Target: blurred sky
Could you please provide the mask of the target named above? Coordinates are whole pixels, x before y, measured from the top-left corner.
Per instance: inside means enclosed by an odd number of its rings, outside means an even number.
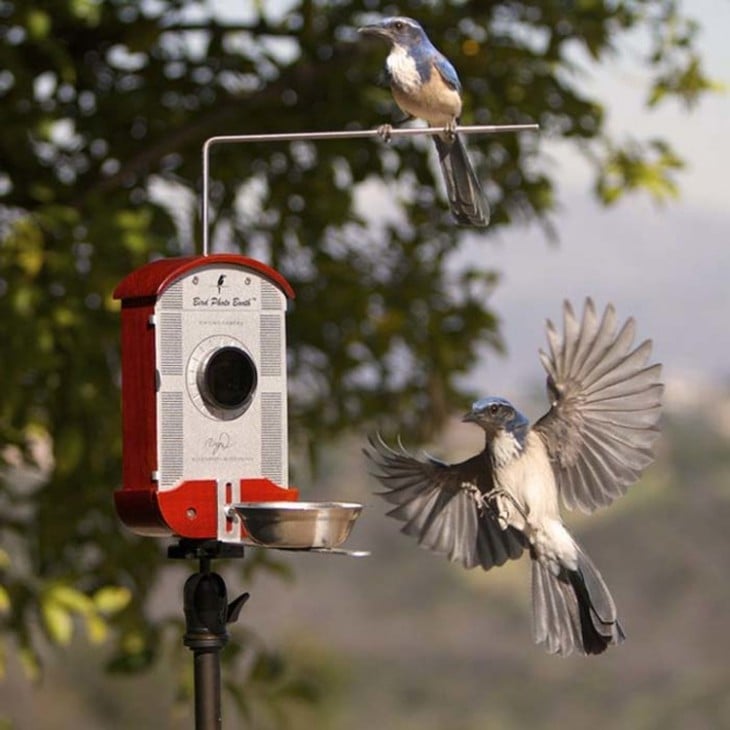
[[[564,297],[581,304],[586,295],[592,295],[600,307],[612,300],[620,317],[634,315],[638,321],[638,337],[654,339],[656,357],[664,363],[666,381],[719,381],[730,376],[730,189],[727,178],[730,144],[727,133],[730,116],[730,92],[708,96],[691,112],[671,101],[650,112],[644,105],[647,86],[635,59],[643,44],[638,36],[625,44],[623,52],[615,60],[592,69],[583,83],[590,83],[591,91],[606,101],[610,131],[620,139],[630,135],[643,138],[655,136],[668,139],[688,164],[679,177],[681,198],[660,207],[644,194],[634,195],[607,209],[599,206],[591,194],[592,176],[586,163],[564,144],[548,144],[559,185],[561,209],[555,219],[560,243],[552,246],[539,230],[515,228],[491,237],[486,245],[484,240],[473,239],[467,255],[485,258],[503,276],[491,302],[500,316],[509,354],[502,358],[489,354],[470,380],[483,392],[514,397],[544,377],[536,350],[545,345],[544,320],[559,318]],[[700,47],[710,76],[730,89],[730,45],[726,37],[730,22],[730,1],[695,0],[685,4],[686,12],[701,22]]]

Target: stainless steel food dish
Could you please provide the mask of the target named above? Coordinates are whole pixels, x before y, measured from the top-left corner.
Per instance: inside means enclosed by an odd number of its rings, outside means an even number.
[[[230,511],[240,517],[252,544],[273,548],[288,549],[334,549],[346,540],[362,508],[361,504],[345,502],[298,502],[279,501],[275,502],[249,502],[230,505]]]

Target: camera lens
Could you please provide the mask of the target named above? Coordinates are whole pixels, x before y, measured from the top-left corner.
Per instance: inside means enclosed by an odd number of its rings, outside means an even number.
[[[248,354],[237,347],[229,346],[220,349],[210,356],[204,368],[201,390],[205,398],[214,406],[221,409],[231,411],[239,411],[248,404],[256,387],[257,381],[257,371],[254,363]]]

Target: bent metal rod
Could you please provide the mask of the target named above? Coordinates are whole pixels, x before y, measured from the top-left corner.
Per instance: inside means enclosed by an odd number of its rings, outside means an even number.
[[[249,143],[263,143],[289,141],[319,141],[337,139],[391,138],[424,135],[431,136],[444,133],[475,134],[493,134],[539,130],[539,124],[482,125],[460,126],[443,128],[437,127],[417,127],[395,128],[385,125],[376,129],[358,130],[347,130],[312,132],[250,134],[214,136],[207,139],[202,147],[203,167],[202,216],[203,238],[203,255],[207,256],[209,252],[209,178],[210,149],[215,145]]]

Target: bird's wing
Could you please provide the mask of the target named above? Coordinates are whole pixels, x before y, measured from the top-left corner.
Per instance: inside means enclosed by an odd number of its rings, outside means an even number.
[[[552,408],[535,424],[534,430],[541,436],[551,458],[564,504],[588,512],[609,504],[637,480],[642,470],[653,460],[652,445],[657,436],[663,386],[659,381],[661,365],[647,365],[651,350],[651,341],[647,340],[634,348],[635,321],[629,318],[618,330],[614,307],[610,304],[599,319],[591,299],[587,299],[581,321],[577,319],[569,303],[564,303],[564,333],[561,339],[551,321],[547,323],[548,353],[540,351],[540,358],[548,374],[547,386]]]
[[[500,528],[490,508],[486,505],[480,510],[470,485],[485,494],[493,488],[491,472],[488,462],[481,454],[459,464],[449,465],[431,457],[423,461],[415,458],[402,447],[392,450],[379,436],[369,438],[370,448],[363,451],[377,469],[373,474],[387,490],[379,494],[396,507],[387,514],[405,523],[401,531],[417,538],[419,544],[469,568],[481,565],[485,570],[520,556],[524,546],[524,537],[510,526],[506,531]]]
[[[437,51],[434,51],[432,58],[432,65],[437,71],[448,86],[457,91],[461,91],[461,84],[457,73],[454,67],[447,58]]]

